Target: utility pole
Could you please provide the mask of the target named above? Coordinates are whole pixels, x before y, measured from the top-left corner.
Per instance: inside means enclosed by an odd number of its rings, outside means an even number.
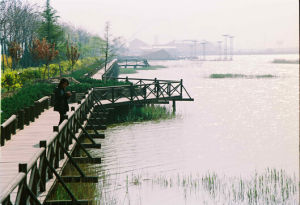
[[[222,41],[217,41],[218,43],[219,56],[219,60],[221,60],[222,56],[222,45],[221,47]]]
[[[230,41],[230,60],[233,60],[233,40],[234,36],[228,36]]]
[[[227,39],[228,35],[226,34],[225,34],[223,36],[225,39],[224,43],[225,41],[224,50],[224,60],[227,60]]]

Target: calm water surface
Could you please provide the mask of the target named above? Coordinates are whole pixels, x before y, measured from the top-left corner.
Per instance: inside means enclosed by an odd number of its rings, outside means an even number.
[[[213,195],[202,185],[194,183],[187,185],[188,179],[201,179],[209,174],[215,173],[220,179],[230,183],[235,178],[250,179],[257,173],[265,173],[267,168],[281,170],[289,177],[298,179],[299,135],[299,98],[298,94],[299,76],[298,64],[274,64],[270,62],[276,58],[297,59],[299,55],[268,55],[257,56],[235,56],[234,61],[223,62],[205,61],[207,62],[185,60],[175,61],[150,61],[150,65],[163,65],[168,67],[156,70],[141,71],[128,77],[183,80],[184,85],[195,101],[191,102],[177,102],[177,110],[175,119],[111,126],[105,131],[106,139],[100,141],[103,148],[92,154],[102,157],[103,162],[100,166],[96,166],[97,171],[101,176],[105,175],[106,181],[99,182],[99,192],[103,193],[101,201],[108,204],[171,204],[249,204],[249,201],[234,201],[232,194],[228,193]],[[252,75],[260,75],[269,74],[277,76],[276,78],[241,78],[213,79],[208,76],[214,73],[226,73]],[[295,195],[286,204],[297,204],[297,196]],[[166,107],[171,108],[171,104]]]

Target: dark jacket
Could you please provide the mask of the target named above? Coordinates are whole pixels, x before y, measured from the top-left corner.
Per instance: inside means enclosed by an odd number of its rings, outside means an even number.
[[[66,92],[63,88],[59,87],[57,87],[54,91],[55,95],[54,100],[54,111],[62,112],[63,113],[67,113],[65,112],[69,111],[68,101],[67,101],[69,97],[70,96],[67,96]]]

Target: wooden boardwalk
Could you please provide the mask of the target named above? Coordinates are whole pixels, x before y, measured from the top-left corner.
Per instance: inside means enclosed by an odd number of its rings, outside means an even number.
[[[59,119],[59,113],[54,111],[52,107],[46,110],[37,118],[22,130],[17,130],[16,134],[12,135],[10,140],[6,141],[5,146],[0,147],[0,200],[6,199],[10,200],[5,193],[9,192],[13,203],[16,195],[20,193],[16,187],[13,192],[6,190],[13,184],[25,182],[19,182],[20,176],[19,163],[35,163],[35,167],[31,164],[27,165],[31,171],[29,176],[34,175],[32,170],[39,169],[41,173],[46,170],[41,161],[45,156],[40,153],[46,148],[41,148],[39,142],[46,141],[48,167],[52,167],[50,163],[60,161],[62,151],[56,151],[63,148],[56,147],[57,144],[64,143],[72,143],[72,137],[68,134],[70,139],[66,139],[65,131],[70,128],[72,130],[84,121],[87,125],[84,116],[88,114],[92,107],[96,109],[97,106],[103,108],[135,103],[141,104],[152,103],[160,103],[164,104],[173,101],[173,110],[175,107],[175,101],[193,101],[183,85],[182,80],[178,81],[161,80],[153,79],[116,78],[115,80],[130,80],[131,84],[127,85],[96,88],[92,89],[85,95],[85,99],[79,104],[75,103],[69,104],[70,108],[75,107],[74,112],[68,112],[69,120],[65,120],[61,125],[63,131],[55,132],[52,126],[57,126]],[[96,79],[102,79],[104,69],[101,69],[92,77]],[[44,188],[42,194],[37,197],[43,198],[47,192]],[[29,174],[26,170],[26,176],[28,180]],[[109,68],[117,62],[108,65]],[[39,168],[36,167],[39,160]],[[68,147],[71,144],[64,144]],[[59,165],[54,168],[61,168]],[[37,178],[42,177],[42,173],[41,175]],[[39,181],[41,179],[35,179]],[[42,163],[42,168],[40,167]]]
[[[10,138],[12,139],[6,142],[5,146],[0,147],[0,197],[2,192],[8,185],[19,173],[18,166],[19,163],[27,163],[40,151],[39,143],[42,139],[48,141],[51,137],[57,134],[53,132],[53,126],[57,126],[59,119],[59,113],[53,110],[53,106],[44,112],[33,122],[31,122],[29,126],[24,126],[24,130],[17,130],[17,133]],[[76,107],[79,104],[70,104],[70,108],[72,106]],[[15,190],[13,194],[16,194],[17,190]]]

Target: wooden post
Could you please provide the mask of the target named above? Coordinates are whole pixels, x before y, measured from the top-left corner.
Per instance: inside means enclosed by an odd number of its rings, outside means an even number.
[[[18,111],[18,128],[20,129],[24,129],[24,115],[25,113],[23,109],[22,109]]]
[[[77,102],[76,101],[76,92],[74,91],[70,92],[72,93],[70,101],[73,103]]]
[[[18,122],[17,116],[15,114],[15,118],[13,122],[12,123],[12,128],[11,132],[12,134],[16,134],[16,133]]]
[[[35,113],[34,111],[34,117],[37,118],[39,117],[37,116],[39,116],[41,112],[40,103],[37,101],[35,101],[34,104],[34,109]]]
[[[130,90],[130,100],[133,101],[133,85],[131,83],[129,88]]]
[[[54,102],[55,94],[53,92],[50,97],[50,106],[54,106]]]
[[[29,114],[30,118],[30,121],[33,122],[35,121],[35,108],[34,110],[35,106],[33,105],[32,105],[28,108],[30,108],[30,113],[29,111],[30,116]]]
[[[112,86],[111,91],[112,103],[114,103],[114,88]]]
[[[171,84],[172,83],[168,82],[167,93],[170,98],[171,95]]]
[[[180,82],[180,96],[182,99],[182,95],[183,85],[183,79],[181,79]]]
[[[155,88],[156,94],[156,98],[159,98],[159,80],[158,82],[156,77],[155,79]]]
[[[51,102],[50,100],[52,99],[52,98],[49,99],[49,98],[45,101],[45,106],[43,107],[43,109],[49,109],[49,106]],[[54,95],[53,95],[53,98],[54,98]],[[53,105],[54,105],[54,102],[53,102]],[[54,99],[53,100],[54,101]],[[50,102],[49,101],[50,101]]]
[[[173,113],[177,112],[176,111],[176,101],[174,99],[172,105],[173,109]]]
[[[25,111],[24,118],[25,118],[24,121],[26,125],[29,125],[30,119],[30,113],[29,115],[30,111],[30,108],[29,107],[25,107],[24,110]]]
[[[1,146],[4,146],[5,144],[5,138],[6,132],[5,134],[5,129],[1,124],[1,133],[0,138]]]

